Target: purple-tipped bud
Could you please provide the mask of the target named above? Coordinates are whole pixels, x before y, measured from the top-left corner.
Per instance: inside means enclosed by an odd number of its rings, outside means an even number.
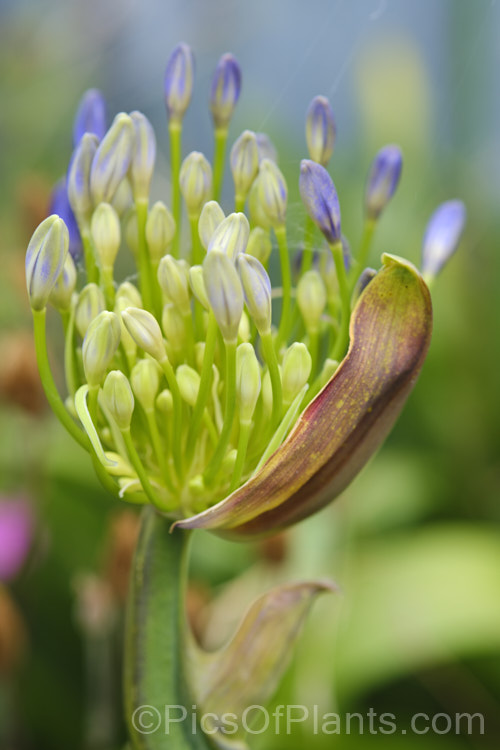
[[[311,102],[307,111],[306,118],[306,140],[310,158],[314,161],[326,167],[333,153],[336,133],[336,127],[333,112],[327,98],[323,96],[316,96]]]
[[[240,95],[241,87],[241,69],[235,57],[231,53],[226,53],[220,59],[217,65],[213,78],[210,96],[210,109],[212,114],[214,125],[216,129],[226,129],[233,115],[235,107]]]
[[[458,247],[464,228],[466,220],[466,208],[460,200],[451,200],[440,205],[433,214],[427,226],[424,237],[422,252],[422,272],[426,278],[436,276]]]
[[[186,43],[181,43],[175,47],[168,61],[165,73],[164,84],[165,101],[169,120],[176,122],[181,122],[188,107],[192,96],[194,72],[194,59],[191,48]]]
[[[374,279],[378,272],[372,268],[368,267],[363,270],[358,279],[354,288],[351,301],[351,306],[353,307],[363,292],[370,282]]]
[[[398,185],[402,168],[402,155],[398,146],[394,145],[388,145],[380,150],[373,161],[367,182],[365,194],[365,210],[367,218],[374,220],[378,219],[381,213],[392,197]]]
[[[69,245],[69,235],[63,220],[58,215],[51,215],[42,222],[35,231],[28,245],[25,263],[27,290],[32,310],[39,311],[45,309],[52,290],[63,268]]]
[[[62,178],[54,187],[52,192],[50,204],[49,214],[55,214],[62,218],[68,230],[69,236],[69,252],[75,263],[80,258],[82,250],[82,244],[77,222],[69,201],[67,189],[66,179]]]
[[[338,242],[342,239],[340,208],[337,193],[333,181],[325,168],[313,161],[304,159],[301,163],[299,186],[301,197],[308,213],[331,245]]]
[[[110,128],[97,148],[92,164],[90,175],[90,190],[95,205],[104,202],[111,202],[118,187],[128,171],[135,148],[135,129],[131,117],[124,113],[119,113],[115,118]]]
[[[67,185],[68,197],[72,210],[80,225],[89,221],[93,208],[93,203],[90,188],[90,176],[92,163],[98,147],[98,140],[96,136],[91,134],[84,134],[79,144],[73,153],[68,172]]]
[[[267,134],[262,132],[257,132],[255,135],[257,143],[259,163],[264,159],[268,159],[278,164],[278,153],[276,148]]]
[[[76,149],[85,133],[95,134],[100,141],[103,137],[107,129],[106,120],[106,102],[101,92],[96,89],[90,89],[85,92],[80,101],[74,121],[73,132],[73,144]]]

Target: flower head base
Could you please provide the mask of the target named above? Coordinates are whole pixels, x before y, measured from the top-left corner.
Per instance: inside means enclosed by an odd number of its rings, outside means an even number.
[[[190,48],[179,44],[166,67],[165,88],[172,153],[172,210],[160,200],[150,207],[149,192],[155,161],[155,137],[148,120],[141,113],[119,114],[103,138],[84,132],[69,169],[68,192],[84,245],[87,284],[74,293],[75,277],[65,265],[67,235],[61,218],[51,217],[35,232],[27,253],[27,281],[35,316],[50,300],[68,316],[65,358],[69,411],[51,383],[46,383],[55,411],[73,436],[93,453],[101,479],[117,496],[135,503],[151,503],[185,528],[206,527],[234,537],[270,533],[312,513],[342,491],[384,439],[415,382],[429,344],[432,318],[429,292],[417,269],[402,259],[385,255],[381,271],[364,271],[366,247],[346,259],[338,194],[325,166],[332,152],[335,127],[328,102],[317,96],[306,116],[310,159],[301,162],[299,185],[305,209],[330,245],[318,255],[315,236],[294,265],[287,241],[287,187],[273,146],[265,135],[244,130],[229,154],[234,183],[234,204],[219,204],[219,179],[224,172],[225,134],[240,91],[239,67],[229,54],[219,62],[210,99],[216,134],[214,169],[203,153],[193,152],[182,161],[180,132],[192,92],[194,65]],[[367,192],[368,216],[377,217],[395,190],[401,166],[398,149],[379,153]],[[459,233],[452,209],[431,222],[424,246],[424,272],[433,273],[443,257],[442,248],[454,249]],[[129,244],[138,274],[114,281],[115,258]],[[276,240],[281,270],[278,286],[269,259]],[[183,227],[183,209],[191,231],[189,241]],[[43,374],[48,370],[41,343]]]

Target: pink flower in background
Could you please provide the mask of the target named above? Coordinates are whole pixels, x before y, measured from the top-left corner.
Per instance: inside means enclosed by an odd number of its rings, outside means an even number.
[[[12,579],[18,574],[24,563],[29,551],[33,534],[33,513],[29,504],[25,499],[0,496],[0,581],[7,581]]]

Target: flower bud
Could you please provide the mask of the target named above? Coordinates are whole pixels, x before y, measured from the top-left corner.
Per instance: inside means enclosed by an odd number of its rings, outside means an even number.
[[[92,164],[90,175],[90,190],[94,204],[111,201],[121,181],[127,173],[133,155],[135,134],[134,126],[130,116],[124,113],[120,113],[115,118],[110,128],[97,148]]]
[[[273,227],[283,226],[286,218],[287,202],[288,193],[286,182],[282,173],[278,166],[272,161],[268,159],[263,159],[260,165],[259,178],[258,183],[260,200],[263,209],[269,221]]]
[[[94,135],[88,133],[84,134],[73,155],[69,166],[67,182],[68,196],[71,207],[79,223],[88,221],[93,208],[93,203],[90,186],[90,177],[92,164],[98,147],[98,138]]]
[[[164,389],[158,396],[156,400],[156,406],[161,413],[167,414],[171,414],[173,410],[173,398],[171,393],[169,389]]]
[[[181,166],[179,181],[181,190],[185,201],[188,215],[191,218],[198,218],[205,202],[209,199],[212,189],[212,170],[210,164],[202,153],[193,150],[184,160]]]
[[[205,203],[201,212],[198,227],[199,236],[203,247],[207,250],[211,239],[216,229],[224,220],[225,216],[223,211],[218,202],[212,200]]]
[[[236,342],[238,330],[244,303],[242,286],[234,264],[227,255],[217,250],[213,250],[206,255],[203,264],[203,279],[209,301],[225,342],[230,343]]]
[[[169,119],[173,122],[181,122],[188,107],[192,96],[194,72],[194,58],[190,47],[186,43],[181,43],[175,47],[168,61],[165,74],[164,83],[165,102]]]
[[[161,288],[169,301],[175,304],[183,315],[187,315],[191,312],[189,289],[189,270],[184,260],[177,260],[170,255],[165,255],[161,260],[158,269],[158,281]]]
[[[128,178],[124,177],[119,184],[113,197],[110,203],[120,217],[132,208],[134,199],[133,198],[132,189]]]
[[[234,261],[240,253],[244,253],[247,245],[250,229],[248,220],[244,213],[232,213],[220,223],[214,232],[208,246],[208,252],[215,250],[222,252]]]
[[[203,274],[203,270],[202,266],[198,265],[196,266],[192,266],[189,271],[189,279],[191,288],[195,297],[206,310],[210,309],[210,305],[207,294]]]
[[[148,214],[146,225],[146,238],[149,250],[149,255],[154,263],[158,263],[165,253],[172,242],[175,235],[176,227],[176,222],[171,212],[163,202],[157,201],[152,207]]]
[[[121,345],[126,355],[129,366],[135,362],[137,353],[137,346],[135,340],[132,338],[125,325],[121,315],[124,310],[133,305],[124,296],[115,299],[114,312],[120,318],[121,336]]]
[[[246,250],[246,254],[255,257],[264,266],[266,266],[272,250],[272,243],[268,231],[257,225],[250,233]]]
[[[73,260],[69,252],[64,262],[62,270],[54,286],[51,291],[49,298],[50,303],[59,311],[66,311],[70,310],[73,294],[76,286],[77,274],[76,268]]]
[[[121,283],[116,292],[116,301],[125,300],[128,304],[128,306],[142,308],[142,299],[139,291],[135,285],[127,281]]]
[[[305,344],[296,342],[287,349],[283,359],[282,370],[283,399],[285,405],[289,405],[299,393],[307,382],[311,373],[312,361],[311,356]]]
[[[81,337],[84,338],[91,323],[99,314],[105,310],[106,306],[104,294],[100,287],[94,283],[89,283],[81,290],[76,304],[75,315],[75,325]]]
[[[106,131],[106,102],[101,92],[96,89],[90,89],[85,92],[80,101],[74,121],[73,132],[73,144],[76,149],[85,133],[94,134],[100,140],[103,138]]]
[[[154,409],[160,381],[160,375],[158,365],[156,361],[150,358],[146,358],[138,361],[131,371],[130,378],[133,391],[135,395],[145,412],[149,412]]]
[[[113,268],[114,264],[120,245],[121,237],[120,220],[114,208],[108,203],[102,203],[97,206],[92,216],[91,223],[91,233],[94,243],[101,268],[108,270]]]
[[[155,134],[151,124],[143,113],[135,111],[130,114],[135,133],[135,148],[133,151],[130,168],[133,192],[136,201],[140,201],[147,202],[149,194],[151,181],[155,162],[156,152],[156,143]]]
[[[82,353],[84,370],[87,381],[90,386],[100,385],[120,343],[120,320],[113,312],[103,311],[89,325],[83,342]]]
[[[69,247],[69,233],[63,220],[56,215],[51,215],[41,223],[35,231],[29,243],[27,250],[25,264],[27,289],[31,307],[34,311],[41,311],[46,307],[50,294],[56,282],[62,271]]]
[[[259,185],[260,179],[260,173],[254,181],[250,189],[248,197],[248,207],[251,223],[268,232],[272,226],[268,216],[262,204],[262,198]]]
[[[234,143],[230,153],[230,165],[234,181],[236,197],[245,198],[258,172],[259,166],[259,152],[255,133],[246,129]]]
[[[426,278],[432,278],[436,276],[456,250],[460,241],[466,221],[466,210],[464,204],[458,200],[451,200],[440,205],[432,215],[425,232],[422,250],[422,272]]]
[[[261,377],[260,366],[253,347],[250,343],[244,343],[237,347],[236,358],[236,389],[239,406],[239,416],[241,424],[247,424],[251,421],[261,389]]]
[[[62,178],[55,186],[52,191],[50,203],[49,214],[56,214],[65,222],[69,235],[69,253],[74,261],[77,262],[81,256],[82,252],[82,242],[76,218],[69,202],[66,179]]]
[[[318,330],[319,323],[327,302],[327,297],[325,285],[318,271],[314,270],[309,270],[300,279],[297,288],[297,302],[307,330],[313,332]]]
[[[327,98],[323,96],[316,96],[310,103],[306,116],[306,140],[309,153],[310,159],[326,167],[333,153],[336,133],[336,129],[334,117],[330,104]]]
[[[243,254],[238,257],[237,264],[237,268],[243,288],[246,305],[254,322],[260,334],[265,335],[269,333],[271,328],[272,307],[271,296],[271,283],[268,275],[262,264],[255,257]]]
[[[202,341],[195,342],[195,363],[198,370],[201,371],[203,364],[205,354],[206,346],[206,342]]]
[[[226,53],[219,59],[212,82],[210,97],[210,108],[215,128],[218,129],[227,129],[234,112],[235,107],[240,95],[241,85],[241,69],[235,57],[231,53]]]
[[[238,329],[238,341],[244,343],[250,341],[251,337],[250,319],[249,318],[245,311],[243,311],[242,315]]]
[[[390,145],[381,149],[377,154],[372,164],[368,178],[365,193],[365,210],[367,218],[375,221],[378,219],[382,211],[389,202],[393,195],[399,182],[402,168],[402,155],[398,146]]]
[[[359,298],[364,290],[368,285],[372,279],[376,276],[377,272],[374,268],[365,268],[360,275],[356,283],[355,287],[353,291],[351,302],[351,306],[354,307],[355,303]]]
[[[118,370],[114,370],[107,374],[102,391],[102,396],[104,403],[112,418],[114,419],[120,430],[125,430],[129,428],[131,423],[134,406],[134,398],[130,384],[124,373]]]
[[[341,241],[341,225],[340,208],[337,193],[333,181],[324,167],[310,160],[302,160],[301,167],[299,185],[301,197],[308,213],[331,245]]]
[[[176,378],[178,383],[181,396],[190,406],[194,406],[196,402],[200,384],[200,375],[194,369],[187,365],[183,364],[176,369]]]
[[[129,333],[137,345],[156,360],[162,362],[166,357],[166,353],[161,330],[158,323],[152,314],[145,310],[139,308],[129,307],[121,313],[122,319]]]
[[[168,304],[164,306],[162,314],[162,328],[168,343],[172,346],[173,351],[177,354],[183,351],[184,346],[186,339],[186,329],[184,319],[178,307],[174,304]]]
[[[259,132],[255,133],[258,149],[259,163],[264,159],[268,159],[278,164],[278,154],[276,149],[274,145],[269,137],[266,133]]]

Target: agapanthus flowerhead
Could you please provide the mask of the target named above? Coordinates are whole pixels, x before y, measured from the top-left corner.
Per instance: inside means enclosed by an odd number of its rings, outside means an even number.
[[[336,128],[334,116],[330,103],[326,97],[322,96],[316,96],[311,102],[307,111],[306,118],[306,140],[309,153],[310,159],[326,167],[333,153],[336,133]]]
[[[381,149],[377,154],[372,164],[368,178],[365,191],[365,210],[367,218],[374,221],[378,219],[380,215],[393,196],[399,183],[402,169],[402,156],[400,148],[395,145],[388,145]]]
[[[192,95],[195,63],[193,54],[191,48],[186,43],[181,43],[176,46],[171,55],[167,64],[164,80],[164,88],[165,102],[169,119],[171,122],[180,123],[189,105]]]
[[[302,200],[310,216],[319,228],[329,243],[333,244],[341,241],[341,221],[339,200],[333,181],[325,168],[313,161],[305,159],[301,161],[299,187]]]
[[[241,69],[235,57],[230,53],[225,53],[220,59],[217,65],[212,82],[210,97],[210,108],[215,128],[218,129],[226,129],[231,119],[241,91]]]
[[[460,241],[466,223],[466,209],[464,203],[458,200],[451,200],[440,205],[433,214],[427,226],[424,237],[422,249],[422,272],[425,278],[430,279],[435,277],[455,252]]]
[[[107,111],[106,102],[102,93],[97,89],[90,89],[85,92],[80,101],[74,121],[73,132],[73,144],[76,149],[85,133],[94,134],[100,140],[103,138],[107,129]]]

